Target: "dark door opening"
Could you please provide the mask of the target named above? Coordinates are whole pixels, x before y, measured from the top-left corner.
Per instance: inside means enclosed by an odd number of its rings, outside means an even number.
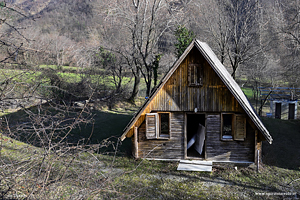
[[[275,118],[277,119],[281,119],[281,103],[275,103]]]
[[[189,147],[187,150],[187,157],[198,158],[205,158],[205,141],[204,139],[204,143],[201,144],[204,146],[200,147],[202,152],[200,155],[199,150],[199,143],[200,137],[199,135],[201,131],[201,129],[203,129],[201,135],[202,133],[202,140],[204,136],[205,138],[205,114],[187,114],[187,147]],[[199,125],[200,123],[200,127]]]
[[[295,119],[295,104],[291,103],[289,105],[289,110],[288,119]]]

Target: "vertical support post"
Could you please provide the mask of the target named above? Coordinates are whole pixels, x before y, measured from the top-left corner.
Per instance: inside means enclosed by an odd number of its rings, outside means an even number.
[[[255,139],[254,150],[255,156],[254,161],[257,166],[258,166],[258,161],[257,163],[258,159],[258,151],[257,146],[258,148],[257,143],[257,141],[258,137],[257,139],[258,135],[257,130],[255,130]]]
[[[207,150],[206,146],[207,144],[206,140],[207,142],[207,114],[205,114],[205,134],[204,149],[204,158],[206,161],[207,157],[207,151],[205,150]]]
[[[187,114],[185,114],[184,119],[185,117],[184,122],[184,142],[183,140],[184,144],[183,147],[184,145],[184,159],[187,159]]]
[[[260,165],[259,161],[260,157],[259,159],[259,150],[257,150],[257,172],[259,172],[259,163]]]
[[[139,157],[138,152],[138,127],[134,127],[134,150],[135,158],[138,158]]]
[[[261,150],[261,144],[262,146],[261,140],[259,143],[258,140],[258,132],[259,131],[255,130],[255,163],[257,166],[257,172],[259,172],[260,158],[261,160],[260,156]]]

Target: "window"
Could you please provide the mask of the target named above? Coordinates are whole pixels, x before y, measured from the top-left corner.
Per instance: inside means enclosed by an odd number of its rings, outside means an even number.
[[[149,139],[168,139],[170,136],[170,113],[149,113],[147,114],[146,115],[146,138]]]
[[[243,141],[246,137],[246,118],[244,115],[240,114],[222,114],[222,122],[221,139],[225,141],[233,141],[231,140]]]
[[[160,119],[160,136],[163,137],[167,136],[168,138],[169,134],[169,113],[161,113],[160,115],[159,113]]]
[[[189,86],[202,86],[203,84],[203,69],[201,65],[199,64],[189,64],[188,69],[188,82]]]
[[[233,135],[232,132],[233,134],[232,128],[233,122],[232,124],[233,120],[233,114],[223,114],[222,117],[222,139],[225,140],[231,140],[233,139]]]

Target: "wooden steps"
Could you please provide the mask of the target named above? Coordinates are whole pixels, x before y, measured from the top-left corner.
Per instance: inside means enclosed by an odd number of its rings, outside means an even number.
[[[180,160],[180,162],[178,166],[177,170],[188,171],[200,171],[211,172],[212,170],[212,162],[210,161],[191,160],[190,160]]]

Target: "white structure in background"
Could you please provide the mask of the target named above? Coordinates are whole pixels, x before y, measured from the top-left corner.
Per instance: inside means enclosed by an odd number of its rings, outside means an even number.
[[[283,119],[287,120],[288,119],[297,119],[297,107],[298,101],[296,100],[288,100],[282,99],[280,100],[276,99],[274,100],[270,100],[270,111],[272,114],[272,118]]]
[[[300,88],[295,88],[279,87],[275,88],[269,87],[262,87],[264,88],[260,88],[262,98],[266,98],[269,100],[270,104],[270,113],[267,113],[267,117],[271,117],[274,118],[287,120],[290,119],[297,119],[297,114],[298,98],[300,95]]]

